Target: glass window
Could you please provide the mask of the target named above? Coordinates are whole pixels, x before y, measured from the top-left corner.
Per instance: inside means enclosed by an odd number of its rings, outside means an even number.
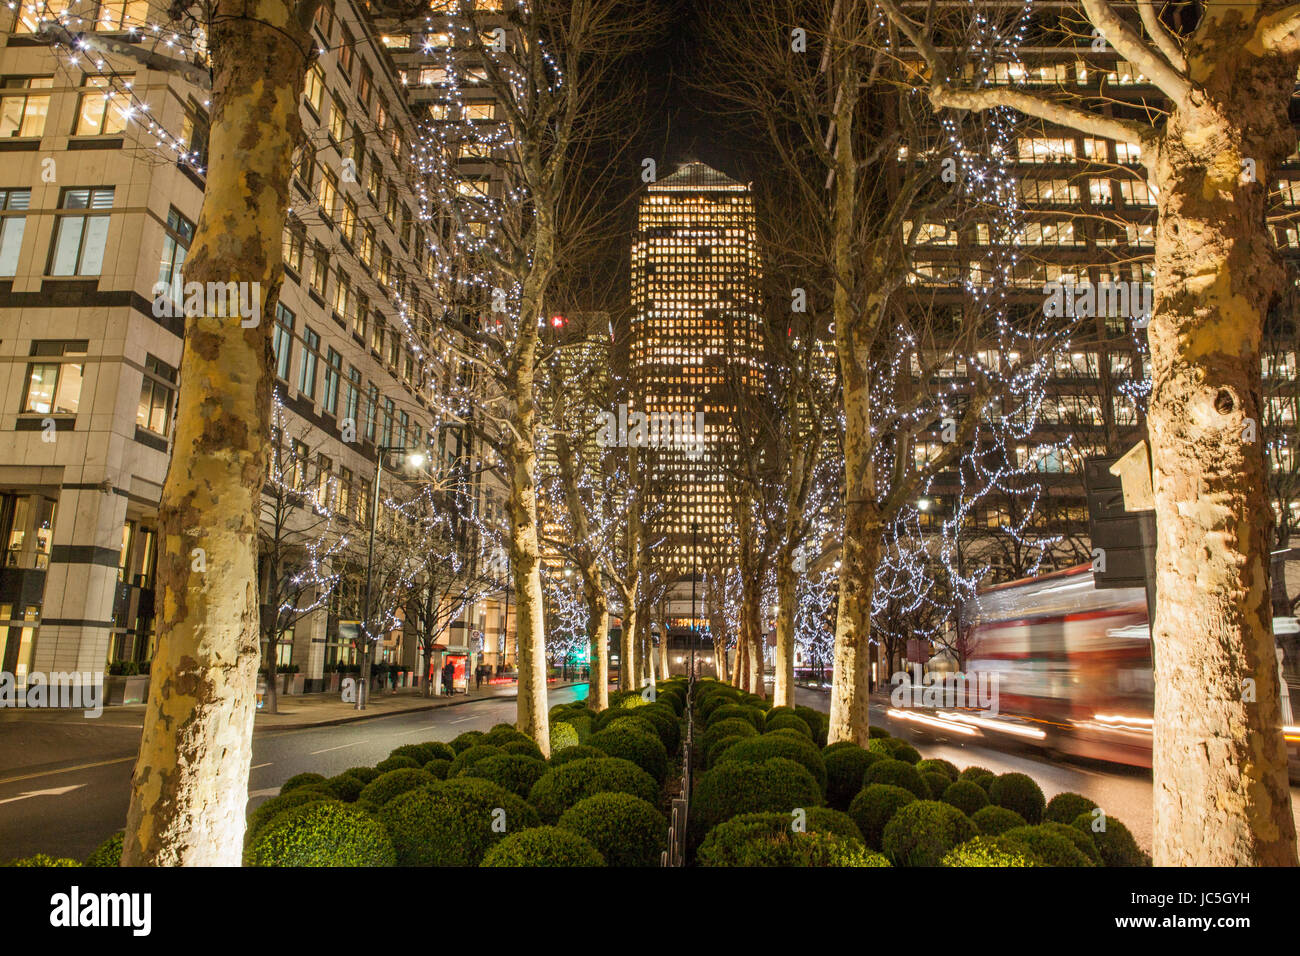
[[[281,302],[277,301],[275,326],[273,332],[273,351],[275,356],[277,377],[288,382],[291,363],[294,334],[295,314]]]
[[[369,383],[368,388],[366,414],[366,428],[365,435],[367,440],[374,441],[376,434],[379,400],[379,388],[373,383]]]
[[[317,62],[307,73],[304,90],[304,96],[314,112],[319,116],[322,107],[325,88],[325,77],[322,67]]]
[[[182,269],[194,235],[195,226],[174,207],[169,207],[158,283],[171,288],[173,299],[179,306],[183,301]]]
[[[12,214],[27,211],[30,203],[30,189],[0,189],[0,221],[0,276],[15,276],[26,222],[26,216]]]
[[[312,290],[323,298],[328,284],[329,255],[324,246],[319,243],[314,243],[313,266],[310,284]]]
[[[324,392],[322,398],[322,405],[325,412],[332,415],[337,415],[338,398],[342,361],[341,354],[333,348],[329,348],[327,354],[324,373]]]
[[[354,366],[350,366],[348,371],[344,413],[344,418],[353,422],[354,426],[357,424],[361,389],[361,371]]]
[[[160,435],[167,435],[170,424],[175,395],[177,371],[153,356],[148,354],[142,385],[142,389],[137,414],[137,426]]]
[[[50,97],[48,90],[52,87],[52,77],[6,77],[0,84],[0,137],[39,137],[43,135]],[[38,90],[46,92],[27,92]]]
[[[287,220],[282,236],[282,244],[283,260],[286,267],[297,273],[301,274],[305,242],[305,230],[295,218],[291,217]]]
[[[111,77],[87,75],[84,82],[85,90],[79,94],[74,135],[82,136],[95,135],[114,135],[122,132],[125,126],[124,110],[128,103],[128,95],[113,88]],[[124,77],[128,84],[133,77]]]
[[[186,144],[187,153],[186,160],[196,167],[206,167],[207,160],[210,125],[206,111],[192,103],[186,109],[186,114],[182,124],[181,140]]]
[[[21,409],[23,413],[73,415],[78,411],[84,366],[79,362],[40,361],[28,363],[25,392]],[[86,355],[86,343],[74,343],[40,341],[32,343],[31,354],[35,357],[55,358],[70,355]]]
[[[309,398],[314,398],[317,378],[317,367],[319,355],[320,335],[305,325],[304,338],[303,360],[301,364],[298,388],[300,393]]]
[[[336,95],[331,96],[332,101],[329,125],[329,134],[336,143],[341,143],[347,138],[347,114],[346,107],[341,99]]]
[[[87,212],[59,215],[52,244],[48,274],[57,276],[76,275],[98,276],[101,272],[110,216],[106,214],[94,215],[88,211],[112,209],[114,197],[114,187],[96,188],[68,188],[63,191],[60,208],[66,210],[87,210]]]
[[[145,26],[148,15],[148,0],[100,0],[98,17],[96,21],[96,29],[102,31],[122,30],[132,26]]]

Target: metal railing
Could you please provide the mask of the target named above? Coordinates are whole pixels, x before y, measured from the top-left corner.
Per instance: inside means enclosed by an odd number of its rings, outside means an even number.
[[[668,849],[661,854],[661,865],[667,867],[685,867],[686,849],[686,838],[689,810],[689,805],[693,779],[693,759],[694,725],[693,708],[695,684],[695,676],[693,672],[689,680],[685,706],[686,726],[682,744],[682,793],[672,801],[668,843]]]

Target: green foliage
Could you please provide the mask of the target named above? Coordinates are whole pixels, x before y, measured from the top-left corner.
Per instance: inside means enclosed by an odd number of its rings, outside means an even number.
[[[376,769],[382,773],[386,773],[398,769],[419,769],[421,764],[411,757],[402,755],[390,757],[376,764]]]
[[[743,847],[750,842],[782,839],[792,832],[794,814],[768,812],[742,814],[715,826],[707,834],[696,855],[696,862],[705,866],[736,866],[751,865],[744,862]],[[841,840],[862,843],[862,834],[851,818],[841,812],[819,807],[805,809],[805,832],[834,836]]]
[[[458,755],[478,742],[485,734],[481,731],[467,731],[462,733],[452,740],[450,744],[454,752]]]
[[[463,779],[448,781],[406,792],[387,803],[378,814],[392,840],[399,866],[477,866],[488,850],[506,835],[539,824],[536,813],[507,791],[484,780]]]
[[[917,749],[909,744],[896,738],[890,738],[892,751],[895,758],[915,766],[922,760],[921,755]]]
[[[921,799],[901,807],[885,827],[882,840],[882,850],[897,866],[937,866],[950,849],[978,835],[975,826],[961,811],[945,803]]]
[[[1094,866],[1103,866],[1103,861],[1100,852],[1090,833],[1085,833],[1076,829],[1069,824],[1057,822],[1045,822],[1038,825],[1038,829],[1044,831],[1056,834],[1069,840],[1090,862]]]
[[[453,760],[441,759],[430,760],[422,769],[440,781],[447,779]]]
[[[120,867],[123,849],[124,831],[118,831],[103,842],[88,856],[83,865],[87,867]]]
[[[305,804],[282,813],[264,827],[249,843],[243,860],[246,866],[373,867],[393,866],[396,861],[394,849],[383,826],[361,808],[334,801]]]
[[[557,824],[560,828],[572,831],[590,843],[603,857],[607,865],[615,867],[652,867],[660,865],[661,855],[667,848],[668,821],[653,805],[628,793],[604,792],[595,794],[576,803],[561,815]]]
[[[691,832],[697,840],[714,826],[737,815],[758,812],[788,813],[794,809],[820,806],[823,802],[821,789],[817,781],[803,764],[780,756],[757,763],[725,759],[696,779],[689,815]]]
[[[28,857],[12,859],[2,865],[6,867],[81,867],[81,863],[70,858],[59,858],[45,854],[39,853]]]
[[[573,723],[566,720],[551,723],[551,745],[553,754],[562,750],[578,746],[580,742],[579,734]]]
[[[962,770],[957,778],[974,782],[979,778],[988,775],[993,775],[991,771],[981,766],[972,765]]]
[[[769,715],[766,719],[764,729],[766,733],[784,729],[794,729],[811,741],[813,737],[813,732],[804,719],[796,714],[783,712],[774,716]]]
[[[501,723],[493,726],[476,744],[502,747],[508,743],[521,740],[531,742],[531,738],[510,724]]]
[[[346,803],[352,803],[357,800],[362,790],[366,785],[360,778],[347,773],[343,773],[327,780],[318,786],[322,789],[327,790],[340,800]]]
[[[867,849],[858,837],[809,828],[803,832],[792,831],[789,819],[777,814],[748,814],[722,823],[709,833],[696,856],[700,866],[826,867],[889,866],[888,861],[881,855]]]
[[[731,737],[736,738],[758,736],[758,732],[751,723],[742,719],[733,717],[719,720],[710,725],[703,733],[696,738],[701,752],[706,754],[710,752],[719,740]]]
[[[916,764],[916,768],[921,774],[936,772],[944,774],[950,782],[958,779],[959,775],[958,768],[952,763],[947,760],[932,758],[922,760]]]
[[[978,785],[966,780],[956,780],[948,785],[943,791],[940,798],[943,802],[953,806],[968,816],[972,816],[989,804],[988,796]]]
[[[1017,827],[1026,826],[1026,821],[1017,813],[1005,808],[990,804],[981,808],[970,815],[973,822],[982,834],[990,836],[997,836]]]
[[[896,759],[888,758],[875,761],[867,768],[863,780],[864,786],[875,784],[884,784],[905,788],[922,800],[929,800],[930,789],[913,765]]]
[[[1076,847],[1073,841],[1058,833],[1036,826],[1025,826],[1010,830],[1000,836],[1003,840],[1023,846],[1026,852],[1034,858],[1040,865],[1054,867],[1083,867],[1094,865],[1086,854]]]
[[[940,772],[928,772],[921,775],[923,780],[927,786],[931,799],[937,800],[941,800],[944,792],[951,783],[950,779],[947,775]]]
[[[752,725],[756,732],[761,732],[764,728],[764,712],[756,707],[740,704],[727,703],[714,709],[710,714],[705,725],[706,730],[721,720],[734,719],[744,720]]]
[[[300,773],[289,778],[281,787],[279,794],[283,795],[293,790],[318,784],[323,783],[326,779],[324,775],[317,773]]]
[[[705,753],[704,765],[705,769],[711,768],[717,764],[730,746],[746,738],[742,736],[727,736],[713,743]]]
[[[408,757],[415,761],[417,766],[422,766],[430,760],[447,755],[439,752],[439,748],[426,744],[406,744],[395,748],[388,757]],[[446,747],[445,743],[442,747]]]
[[[849,804],[848,815],[859,829],[867,846],[873,849],[881,849],[884,829],[899,809],[917,799],[911,791],[897,786],[882,784],[871,784],[862,789]]]
[[[628,760],[645,770],[661,785],[666,776],[668,764],[667,751],[658,736],[622,722],[609,726],[595,734],[589,739],[589,745],[603,751],[611,757]]]
[[[382,774],[363,788],[358,797],[358,803],[375,808],[381,807],[396,797],[410,790],[434,784],[438,781],[433,775],[420,768],[403,768]]]
[[[556,822],[564,812],[582,799],[601,792],[618,792],[629,793],[655,805],[658,799],[660,787],[651,776],[635,764],[623,759],[606,757],[599,759],[579,759],[550,769],[533,787],[528,798],[545,822]]]
[[[1026,851],[1024,846],[993,836],[981,835],[960,844],[945,854],[940,863],[942,867],[1031,867],[1036,865],[1035,861]]]
[[[245,834],[245,846],[249,845],[254,836],[266,825],[282,812],[311,803],[336,800],[332,794],[314,787],[302,787],[266,800],[250,813]]]
[[[869,738],[872,739],[887,739],[891,737],[890,733],[882,727],[876,726],[869,726],[868,730]]]
[[[1126,867],[1151,866],[1151,860],[1140,848],[1129,830],[1119,820],[1109,817],[1105,818],[1105,830],[1098,832],[1093,829],[1094,818],[1091,812],[1080,813],[1071,824],[1075,829],[1088,835],[1093,841],[1105,866],[1112,867]]]
[[[681,739],[681,728],[678,718],[669,707],[657,703],[646,706],[634,711],[635,716],[643,720],[651,726],[669,754],[673,754],[678,750]],[[611,725],[622,722],[616,718]]]
[[[580,745],[565,748],[560,751],[554,751],[549,761],[549,766],[558,767],[575,760],[586,759],[600,759],[607,756],[604,752],[588,745],[578,744]]]
[[[989,774],[978,775],[971,778],[973,782],[980,786],[988,793],[990,792],[993,784],[997,778],[996,774],[988,773]]]
[[[527,756],[503,754],[487,757],[465,766],[460,772],[460,777],[475,777],[488,780],[498,785],[522,798],[526,798],[534,785],[549,769],[544,761]]]
[[[429,759],[445,759],[449,761],[454,760],[457,752],[451,745],[445,742],[437,741],[427,741],[419,745],[425,748],[430,755]]]
[[[829,715],[803,705],[796,705],[795,710],[797,715],[803,719],[812,732],[814,742],[820,747],[826,747],[829,728]]]
[[[868,767],[881,758],[860,747],[846,741],[846,745],[837,745],[822,752],[827,776],[826,796],[828,805],[839,810],[847,810],[852,800],[862,789],[864,776]]]
[[[475,744],[457,753],[456,759],[452,763],[448,773],[449,778],[457,777],[463,769],[480,760],[493,756],[505,755],[505,751],[496,746],[485,744]]]
[[[1047,804],[1043,817],[1043,821],[1070,824],[1081,814],[1090,813],[1098,805],[1089,798],[1073,792],[1063,792],[1053,797]]]
[[[1046,802],[1042,791],[1034,780],[1025,774],[1017,773],[1007,773],[997,777],[989,788],[991,802],[1018,813],[1030,824],[1036,824],[1042,821]]]
[[[758,737],[744,739],[727,748],[720,758],[720,763],[735,761],[755,763],[778,757],[793,760],[804,766],[813,777],[821,791],[825,792],[827,777],[825,763],[819,751],[810,739],[770,733]]]
[[[824,757],[829,754],[841,749],[850,748],[855,748],[864,749],[866,748],[859,748],[859,745],[852,741],[839,741],[822,748],[822,752]]]
[[[505,754],[528,757],[540,761],[545,759],[538,745],[532,740],[528,738],[510,741],[500,746]]]
[[[342,773],[355,777],[361,781],[363,785],[370,782],[382,773],[376,767],[352,767]]]
[[[557,827],[546,826],[513,834],[500,842],[487,853],[480,865],[485,867],[604,867],[605,862],[598,850],[576,833]]]

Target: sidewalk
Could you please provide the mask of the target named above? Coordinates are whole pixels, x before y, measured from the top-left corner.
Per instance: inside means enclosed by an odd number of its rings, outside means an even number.
[[[480,689],[448,696],[423,697],[423,689],[404,688],[392,693],[375,691],[367,701],[365,710],[357,710],[354,703],[343,702],[340,692],[280,696],[277,715],[258,711],[255,721],[255,733],[264,730],[289,730],[336,725],[396,714],[425,711],[486,700],[514,700],[517,696],[517,683],[486,684]],[[584,685],[587,681],[568,681],[548,680],[548,690]]]

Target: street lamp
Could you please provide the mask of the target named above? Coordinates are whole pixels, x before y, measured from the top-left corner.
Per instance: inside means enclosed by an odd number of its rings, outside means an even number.
[[[386,455],[394,453],[407,455],[407,463],[416,468],[422,468],[428,460],[423,450],[413,449],[408,453],[406,446],[382,445],[377,446],[373,494],[369,516],[368,542],[366,568],[366,581],[364,590],[361,626],[365,649],[355,708],[364,711],[370,675],[371,656],[373,651],[370,630],[370,621],[372,598],[373,558],[384,461]]]

